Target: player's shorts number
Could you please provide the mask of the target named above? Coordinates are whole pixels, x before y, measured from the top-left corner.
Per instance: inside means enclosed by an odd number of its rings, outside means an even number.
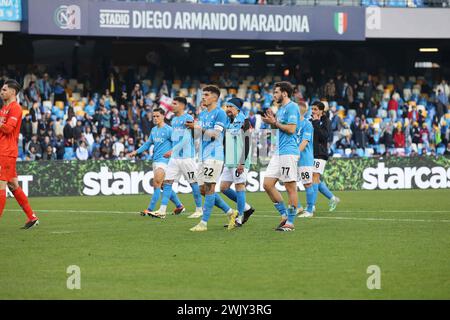
[[[194,172],[187,172],[188,178],[192,180],[193,178],[194,180]]]
[[[204,176],[206,176],[213,177],[214,169],[212,168],[204,168]],[[209,169],[209,174],[208,172]]]
[[[287,175],[287,176],[289,175],[290,167],[282,167],[282,175]]]
[[[235,176],[238,177],[242,174],[240,173],[236,170],[235,172]]]
[[[320,166],[320,162],[316,161],[314,161],[314,166],[318,169]]]
[[[310,178],[310,176],[308,172],[301,172],[301,179],[304,180],[309,180]]]

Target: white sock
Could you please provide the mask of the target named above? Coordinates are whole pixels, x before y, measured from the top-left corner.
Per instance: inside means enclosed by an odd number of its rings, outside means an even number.
[[[167,206],[165,205],[160,205],[159,212],[160,213],[165,214],[166,212],[166,210]]]
[[[197,207],[196,210],[196,212],[200,212],[203,213],[202,207]]]
[[[244,209],[244,211],[246,211],[252,208],[251,207],[248,203],[247,204],[246,202]]]
[[[225,214],[229,215],[233,213],[233,210],[230,208],[228,212]]]
[[[206,222],[202,220],[201,219],[200,223],[206,226],[207,226],[207,222]]]
[[[239,223],[242,224],[242,222],[243,216],[239,216],[238,219]]]

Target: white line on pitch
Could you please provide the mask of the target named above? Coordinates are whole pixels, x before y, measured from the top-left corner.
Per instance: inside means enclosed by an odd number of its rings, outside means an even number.
[[[322,217],[318,217],[316,216],[308,219],[319,219],[342,220],[367,221],[380,221],[403,222],[437,222],[450,223],[450,220],[441,220],[411,219],[406,219],[384,218],[375,218],[353,217],[342,217],[336,216]],[[73,213],[114,213],[131,214],[135,214],[138,212],[122,211],[93,211],[71,210],[56,210],[52,209],[47,210],[43,209],[41,210],[36,210],[39,212],[50,212]],[[264,215],[258,214],[258,212],[263,213],[273,213],[272,211],[259,211],[252,217],[263,218],[276,218],[280,216],[278,214],[268,215]],[[212,216],[225,216],[222,212],[222,215],[217,213]],[[7,211],[22,211],[15,209],[8,209]],[[365,212],[353,211],[347,211],[352,212],[364,213]],[[196,220],[195,218],[191,220]]]

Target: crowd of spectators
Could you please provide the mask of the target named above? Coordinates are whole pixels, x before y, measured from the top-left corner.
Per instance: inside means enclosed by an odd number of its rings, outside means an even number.
[[[23,108],[23,117],[19,145],[19,158],[26,161],[63,159],[67,160],[106,159],[126,159],[125,155],[141,146],[148,137],[153,126],[152,111],[157,105],[168,111],[166,121],[170,123],[170,99],[177,95],[186,96],[189,103],[188,112],[194,116],[198,116],[202,85],[209,83],[218,84],[222,93],[220,103],[234,96],[239,96],[245,100],[245,108],[256,135],[264,129],[260,114],[268,108],[277,109],[272,100],[272,86],[276,81],[285,80],[291,81],[295,87],[293,100],[311,102],[318,99],[325,101],[331,122],[329,141],[330,155],[337,157],[365,157],[381,155],[409,156],[414,155],[450,155],[450,120],[449,103],[450,87],[445,79],[434,81],[423,77],[374,75],[363,73],[349,73],[337,72],[329,75],[323,71],[316,75],[308,75],[300,78],[268,75],[260,77],[242,74],[237,71],[209,75],[208,79],[187,78],[183,79],[140,79],[139,75],[134,75],[130,81],[124,81],[125,75],[111,70],[102,87],[97,90],[87,89],[87,84],[75,79],[65,79],[59,75],[50,75],[40,68],[30,67],[27,72],[21,74],[7,68],[0,69],[0,82],[9,77],[14,77],[22,83],[23,89],[18,96]],[[144,153],[142,157],[149,160],[150,154]]]

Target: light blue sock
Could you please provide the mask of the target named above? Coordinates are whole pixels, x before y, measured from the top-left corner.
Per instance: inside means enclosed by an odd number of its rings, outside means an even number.
[[[215,206],[216,206],[222,210],[223,210],[224,213],[229,213],[227,212],[231,209],[226,202],[222,199],[218,193],[215,193]]]
[[[172,190],[170,197],[170,200],[174,203],[177,208],[181,207],[182,205],[182,204],[178,197],[176,193]]]
[[[234,190],[230,188],[226,189],[228,190],[223,191],[223,195],[224,194],[231,200],[235,202],[237,202],[237,192]]]
[[[207,223],[210,217],[215,201],[215,194],[207,194],[209,195],[205,195],[205,200],[202,219],[203,222]]]
[[[321,181],[318,188],[321,193],[330,200],[334,196],[332,192],[330,191],[325,183],[326,182]]]
[[[195,204],[197,208],[201,208],[202,206],[202,198],[199,187],[198,183],[192,183],[191,186],[192,187]]]
[[[149,204],[148,209],[148,210],[153,211],[160,197],[161,191],[161,189],[159,188],[155,188],[154,191],[154,193]]]
[[[246,201],[246,196],[245,191],[238,191],[236,192],[237,196],[237,209],[239,213],[239,216],[241,216],[243,215]]]
[[[306,192],[307,206],[306,211],[310,212],[311,214],[313,211],[313,207],[315,203],[314,200],[314,187],[312,186],[305,188]]]
[[[167,206],[168,203],[172,193],[172,184],[167,184],[166,182],[163,187],[163,192],[162,196],[161,205]]]
[[[319,184],[313,184],[314,194],[313,201],[314,205],[316,203],[319,191],[318,192],[319,186]]]
[[[281,203],[274,203],[275,208],[277,209],[281,216],[286,216],[287,214],[287,210],[285,205],[284,202],[279,202]]]
[[[293,206],[289,206],[287,210],[287,222],[293,225],[294,223],[295,218],[297,214],[297,208]]]

